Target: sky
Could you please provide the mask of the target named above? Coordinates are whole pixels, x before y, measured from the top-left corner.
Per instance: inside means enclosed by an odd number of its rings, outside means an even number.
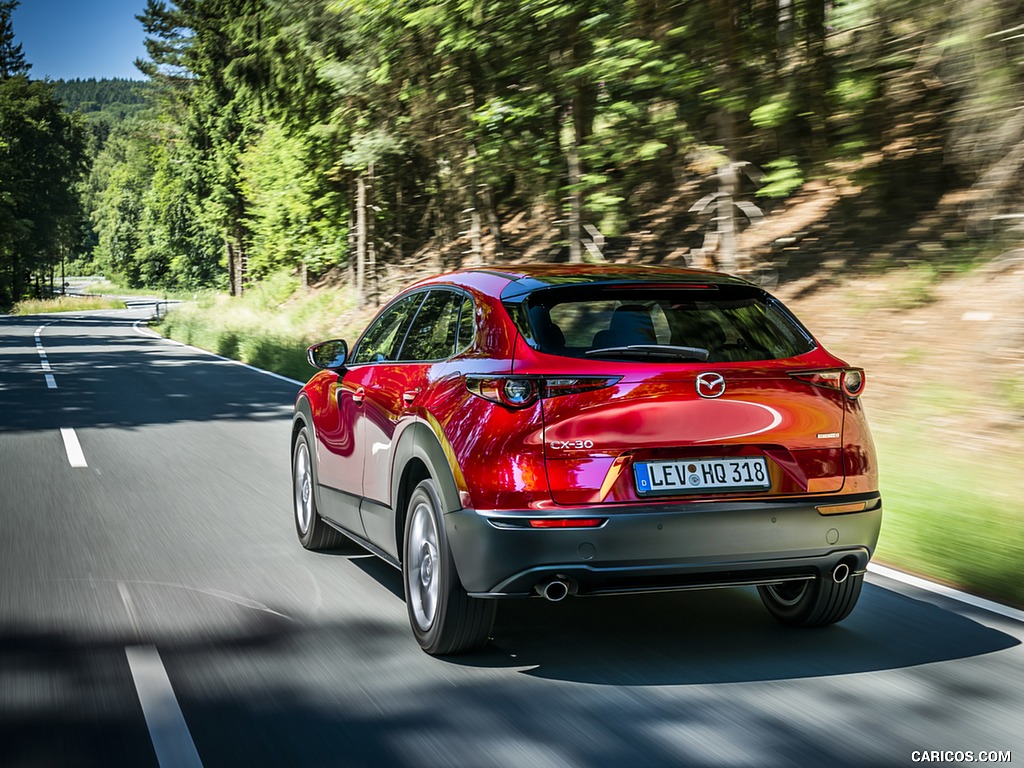
[[[34,79],[144,78],[134,65],[135,58],[147,58],[143,43],[144,33],[141,24],[134,16],[143,13],[147,0],[21,0],[21,4],[13,13],[12,20],[16,41],[21,43],[26,61],[32,65],[29,75]]]

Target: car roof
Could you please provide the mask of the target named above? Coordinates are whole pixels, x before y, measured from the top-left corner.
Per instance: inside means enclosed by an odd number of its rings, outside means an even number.
[[[516,264],[497,267],[468,268],[422,282],[444,281],[453,283],[474,282],[473,277],[488,276],[509,281],[501,290],[501,299],[505,301],[518,301],[534,291],[563,286],[653,284],[669,286],[695,285],[750,285],[746,281],[720,273],[705,270],[675,267],[610,264]]]

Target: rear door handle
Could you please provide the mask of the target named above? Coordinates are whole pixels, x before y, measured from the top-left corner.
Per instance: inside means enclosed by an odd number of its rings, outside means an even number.
[[[421,391],[421,389],[407,390],[403,395],[403,400],[407,405],[412,403],[414,401]]]
[[[360,405],[362,404],[364,400],[366,395],[364,387],[359,387],[352,393],[352,399],[355,404]]]

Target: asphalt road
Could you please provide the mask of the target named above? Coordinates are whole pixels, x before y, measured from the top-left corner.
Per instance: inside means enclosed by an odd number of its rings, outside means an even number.
[[[327,554],[308,554],[296,542],[290,507],[288,432],[295,385],[147,335],[135,325],[150,309],[0,318],[0,763],[4,766],[565,766],[914,766],[915,751],[1008,752],[1024,763],[1024,624],[872,575],[854,615],[839,626],[815,631],[785,630],[768,617],[753,590],[502,604],[491,645],[480,655],[445,660],[425,656],[410,636],[398,572],[354,548]]]

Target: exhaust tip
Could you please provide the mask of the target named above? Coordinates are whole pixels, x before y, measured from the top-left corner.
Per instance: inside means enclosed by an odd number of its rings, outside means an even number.
[[[565,580],[556,579],[539,587],[539,591],[542,596],[549,601],[554,602],[558,602],[566,598],[570,592],[570,586]]]
[[[842,562],[835,566],[832,572],[832,579],[837,584],[841,584],[845,582],[849,576],[851,571],[849,566],[846,562]]]

